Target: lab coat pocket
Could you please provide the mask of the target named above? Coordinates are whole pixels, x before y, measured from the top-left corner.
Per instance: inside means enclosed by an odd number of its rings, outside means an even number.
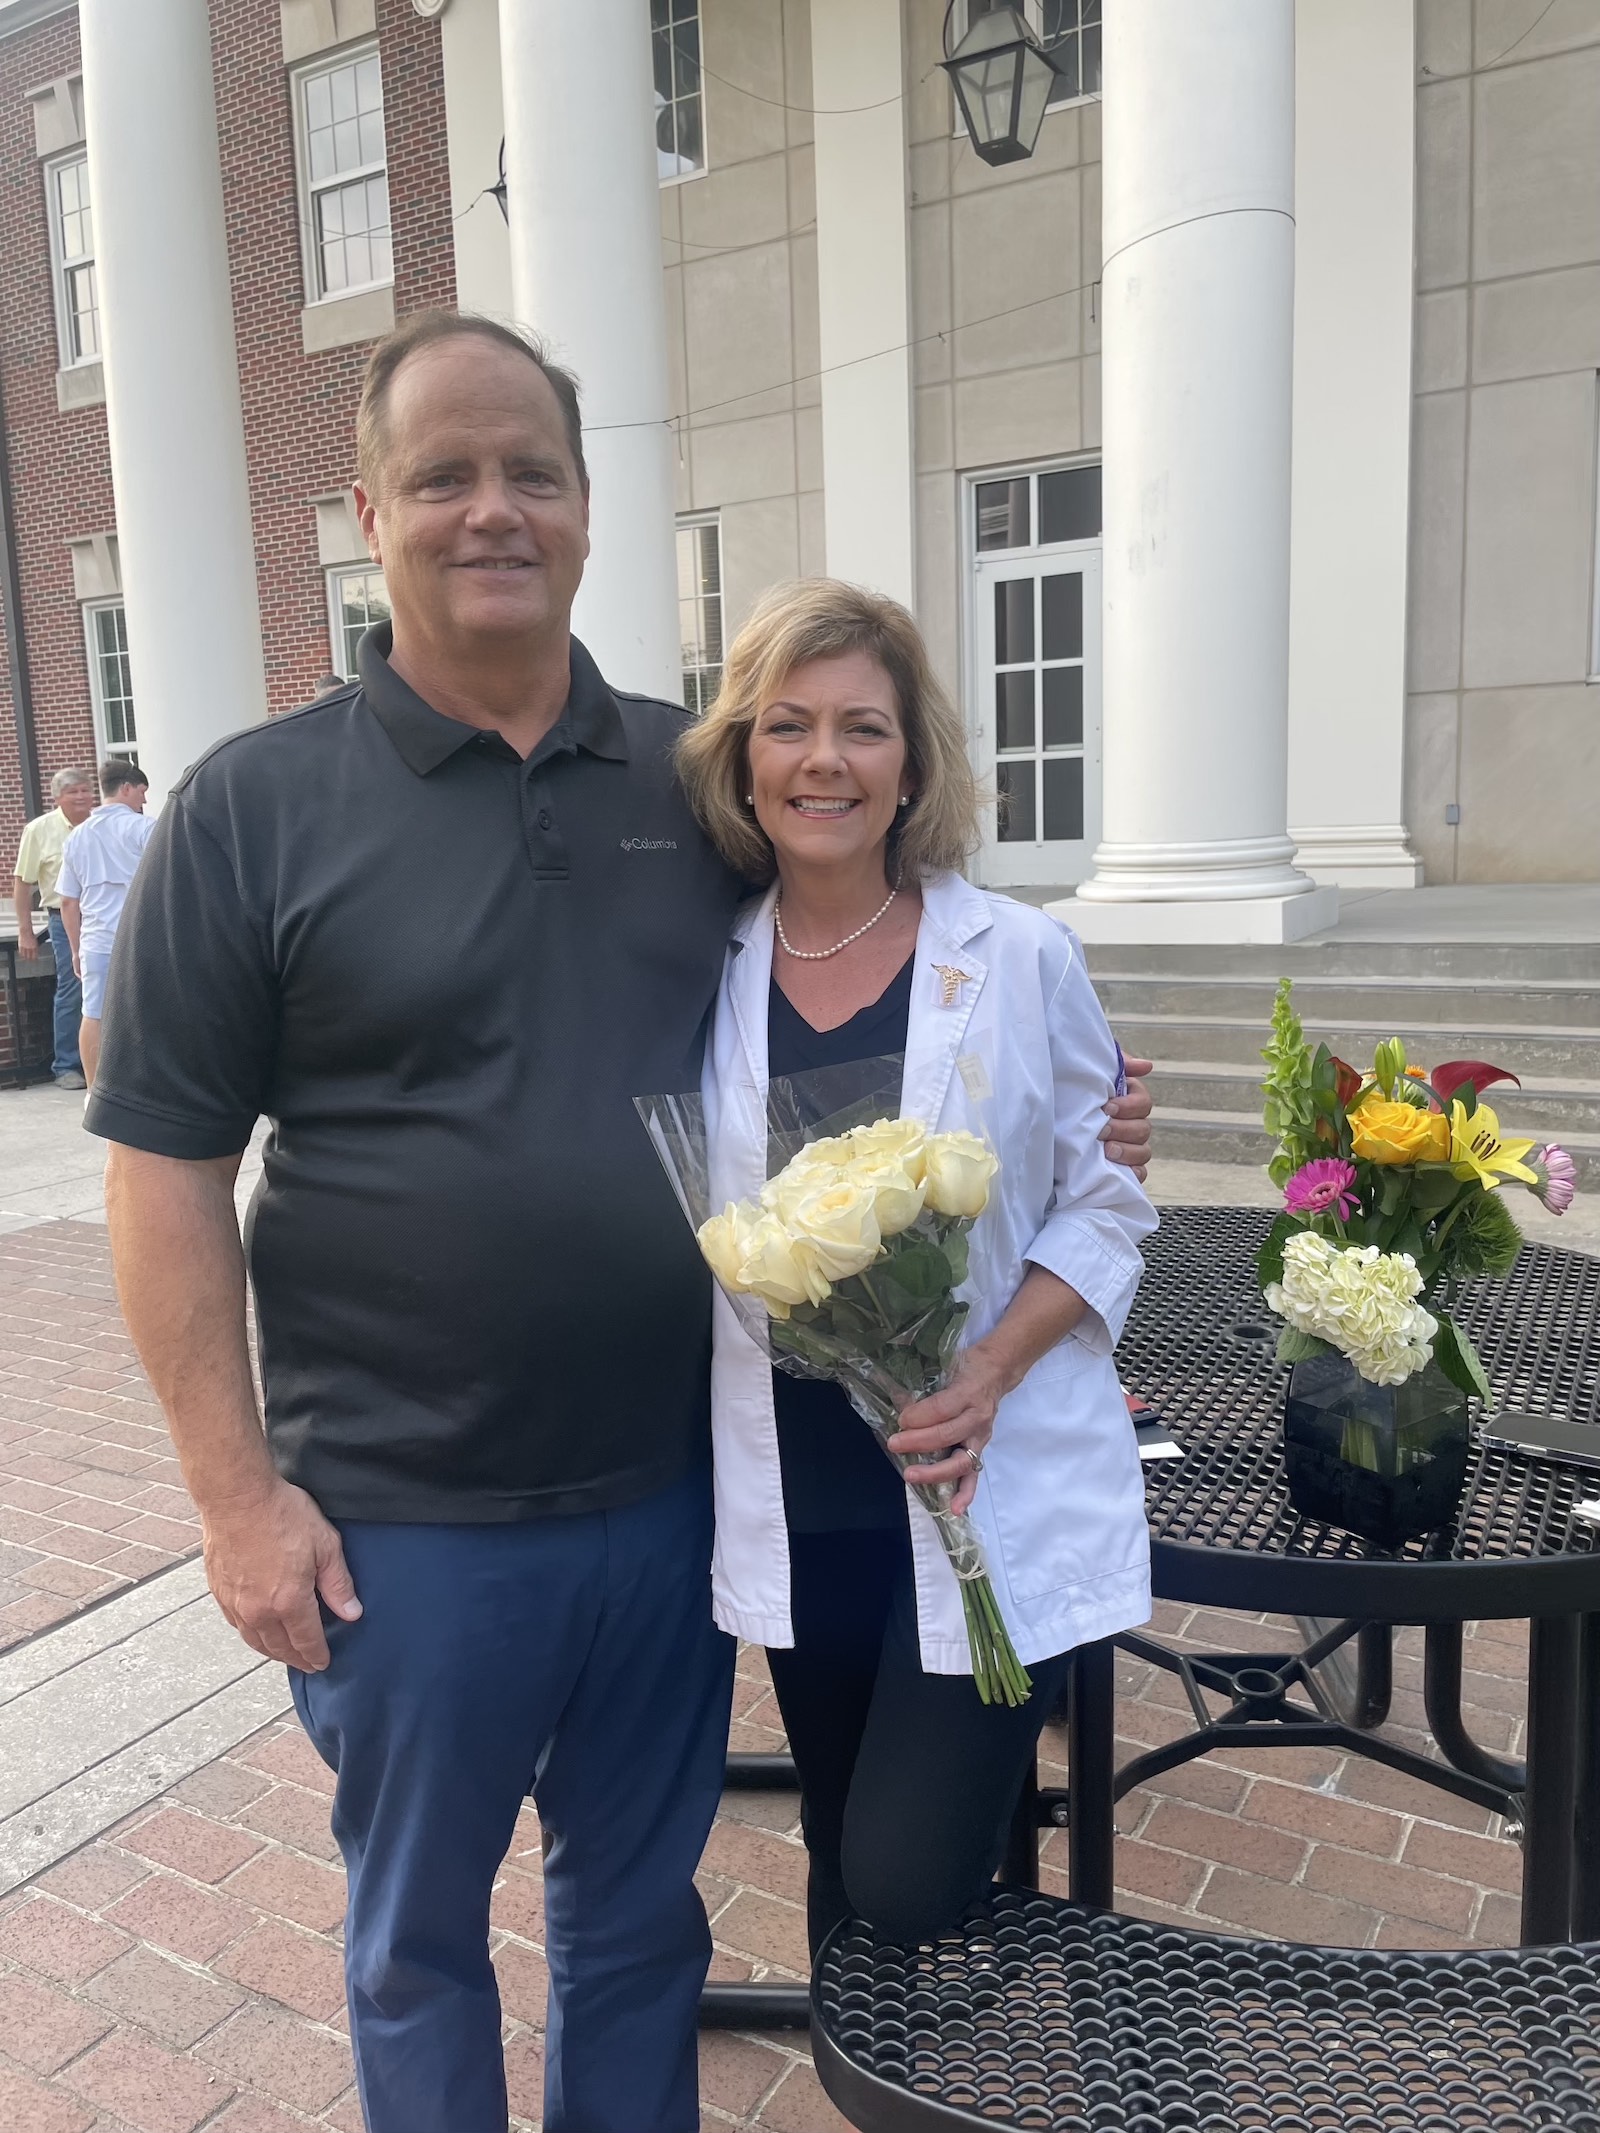
[[[1023,1604],[1103,1575],[1119,1565],[1127,1488],[1127,1459],[1115,1455],[1107,1433],[1107,1377],[1112,1398],[1120,1408],[1114,1373],[1082,1343],[1069,1337],[1046,1355],[1002,1406],[986,1463],[990,1515],[1013,1599]],[[1132,1446],[1124,1414],[1121,1426]]]

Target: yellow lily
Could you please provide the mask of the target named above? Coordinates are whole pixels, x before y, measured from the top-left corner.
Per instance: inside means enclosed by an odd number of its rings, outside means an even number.
[[[1469,1182],[1476,1178],[1486,1191],[1496,1189],[1503,1178],[1515,1178],[1530,1185],[1538,1183],[1538,1175],[1523,1160],[1536,1143],[1532,1140],[1503,1140],[1498,1119],[1493,1110],[1481,1102],[1470,1116],[1458,1100],[1451,1105],[1451,1168],[1456,1179]]]

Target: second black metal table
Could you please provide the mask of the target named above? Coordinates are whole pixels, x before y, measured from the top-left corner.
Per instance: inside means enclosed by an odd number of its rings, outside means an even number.
[[[1075,1687],[1071,1808],[1074,1896],[1089,1903],[1111,1903],[1111,1808],[1118,1791],[1219,1741],[1198,1689],[1221,1688],[1235,1700],[1222,1734],[1265,1746],[1331,1739],[1524,1820],[1523,1941],[1600,1937],[1600,1531],[1573,1512],[1600,1484],[1569,1465],[1477,1447],[1453,1529],[1387,1556],[1339,1529],[1299,1518],[1288,1504],[1280,1447],[1285,1374],[1274,1358],[1275,1330],[1259,1298],[1253,1259],[1270,1218],[1254,1209],[1169,1207],[1147,1249],[1148,1271],[1118,1356],[1125,1385],[1157,1404],[1185,1456],[1146,1470],[1156,1597],[1248,1611],[1427,1626],[1429,1718],[1446,1761],[1441,1767],[1340,1722],[1329,1709],[1290,1700],[1288,1688],[1309,1685],[1302,1654],[1232,1655],[1194,1667],[1189,1676],[1198,1734],[1113,1775],[1112,1646],[1086,1647]],[[1504,1407],[1600,1424],[1600,1261],[1527,1244],[1508,1280],[1470,1288],[1460,1312]],[[1460,1713],[1461,1626],[1468,1620],[1528,1617],[1531,1626],[1527,1769],[1486,1753],[1468,1738]]]

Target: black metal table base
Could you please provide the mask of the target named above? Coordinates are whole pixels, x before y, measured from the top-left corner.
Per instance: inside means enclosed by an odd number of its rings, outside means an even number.
[[[698,2025],[704,2029],[808,2028],[810,2017],[809,1987],[785,1982],[711,1980],[703,1987],[698,2008]],[[798,1787],[792,1758],[785,1754],[729,1753],[725,1768],[725,1787],[736,1790],[791,1791]]]

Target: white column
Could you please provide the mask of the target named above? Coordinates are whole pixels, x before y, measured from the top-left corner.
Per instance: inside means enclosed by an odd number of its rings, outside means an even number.
[[[586,452],[591,478],[591,550],[573,624],[611,683],[678,702],[682,688],[674,529],[674,443],[671,433],[649,11],[639,0],[500,0],[500,31],[509,195],[512,288],[518,320],[546,336],[557,359],[572,366],[582,384]]]
[[[439,18],[457,298],[459,308],[509,320],[513,312],[510,253],[507,224],[487,190],[496,183],[499,147],[503,134],[498,0],[452,0]]]
[[[87,141],[112,470],[141,762],[160,797],[215,739],[266,716],[266,693],[218,149],[206,0],[79,0]]]
[[[1104,833],[1092,874],[1066,909],[1088,939],[1237,941],[1297,939],[1332,922],[1338,898],[1295,870],[1287,823],[1287,703],[1293,270],[1294,0],[1118,0],[1106,10],[1103,233],[1104,649]]]
[[[914,597],[914,495],[907,167],[900,0],[811,0],[821,398],[826,563],[830,575],[869,585],[911,607]]]
[[[1409,847],[1403,812],[1407,567],[1412,386],[1415,27],[1412,8],[1385,0],[1298,0],[1296,27],[1296,214],[1292,554],[1289,681],[1289,817],[1300,863],[1320,880],[1373,888],[1417,885],[1423,867]],[[1362,111],[1359,152],[1352,154],[1349,123],[1354,108]]]

